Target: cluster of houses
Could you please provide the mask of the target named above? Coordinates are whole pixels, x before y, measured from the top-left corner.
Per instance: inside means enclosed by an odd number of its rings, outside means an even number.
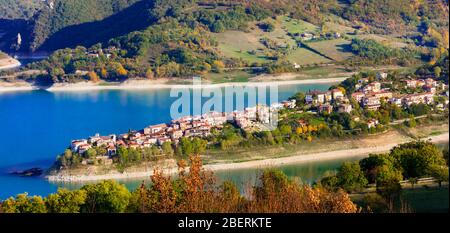
[[[165,142],[178,143],[182,137],[190,138],[191,137],[206,137],[210,135],[212,128],[222,128],[225,123],[232,123],[245,130],[251,129],[261,124],[269,123],[272,113],[283,108],[296,108],[295,100],[289,100],[279,103],[275,103],[269,106],[263,105],[258,105],[254,107],[245,108],[243,111],[235,111],[228,113],[211,112],[196,116],[187,116],[173,120],[167,124],[166,123],[149,126],[139,131],[132,131],[128,133],[118,135],[100,136],[98,134],[87,139],[73,140],[70,147],[72,152],[82,154],[94,147],[103,147],[107,149],[107,154],[98,158],[101,159],[106,158],[116,155],[118,147],[133,148],[149,148],[153,146],[162,146]]]
[[[424,79],[408,79],[403,82],[404,88],[408,88],[413,89],[422,87],[423,91],[419,93],[401,95],[397,93],[393,93],[389,88],[382,88],[382,81],[387,78],[388,74],[383,72],[381,72],[376,74],[376,79],[370,82],[368,78],[360,79],[355,86],[356,91],[350,96],[364,108],[371,110],[378,110],[381,106],[381,102],[384,100],[390,103],[400,106],[407,107],[413,104],[417,104],[421,103],[428,104],[433,104],[435,95],[438,90],[444,90],[447,86],[430,78]],[[334,111],[351,113],[352,107],[349,100],[339,88],[327,91],[310,91],[306,94],[305,99],[306,104],[311,104],[317,107],[319,113],[327,113],[329,114]],[[370,128],[374,127],[379,124],[377,120],[369,120],[367,123]]]
[[[86,56],[93,58],[98,58],[102,55],[103,55],[108,59],[113,55],[111,54],[118,50],[117,49],[117,48],[112,46],[107,48],[101,49],[103,48],[95,49],[88,49],[86,52]]]
[[[370,110],[377,110],[380,108],[382,99],[389,100],[393,98],[393,93],[387,88],[381,88],[381,83],[378,81],[369,82],[369,79],[360,79],[355,87],[357,91],[352,94],[352,98],[358,102],[361,106]],[[385,77],[384,72],[383,75],[378,75],[381,77]]]
[[[306,33],[299,34],[294,36],[299,36],[302,41],[308,41],[317,40],[323,38],[332,38],[337,39],[341,38],[341,34],[339,32],[329,33],[325,35],[320,34],[316,34],[308,32],[304,32]]]
[[[353,110],[349,100],[345,95],[342,90],[338,89],[334,89],[327,91],[320,91],[316,90],[307,92],[305,96],[305,100],[306,104],[311,104],[317,106],[318,112],[321,113],[330,113],[334,110],[341,112],[345,112],[349,113]]]
[[[368,79],[360,79],[358,84],[356,86],[357,91],[351,95],[353,99],[354,99],[364,107],[370,110],[377,110],[381,105],[381,100],[383,99],[393,104],[400,106],[407,107],[413,104],[418,104],[422,103],[427,104],[432,104],[434,101],[434,97],[438,89],[444,90],[446,86],[430,78],[425,79],[408,79],[404,81],[404,88],[416,89],[422,87],[423,91],[419,93],[407,94],[401,95],[390,91],[389,88],[381,88],[381,83],[378,81],[369,82]],[[387,77],[387,73],[379,73],[377,76],[379,80]]]
[[[110,157],[116,155],[118,147],[132,148],[136,149],[157,146],[161,147],[166,142],[177,144],[181,138],[200,137],[206,137],[210,135],[213,128],[221,129],[225,123],[229,123],[248,131],[264,129],[263,125],[269,123],[273,118],[272,114],[284,108],[288,109],[292,109],[296,107],[296,100],[290,100],[279,103],[274,103],[269,106],[265,105],[259,105],[252,107],[248,107],[241,111],[235,111],[228,113],[211,112],[195,116],[187,116],[173,120],[169,123],[148,126],[142,130],[118,135],[100,136],[98,134],[87,139],[75,140],[71,142],[71,150],[75,153],[83,154],[91,148],[96,147],[105,147],[108,153],[100,158],[110,160]],[[423,88],[424,91],[419,93],[400,95],[392,92],[387,88],[382,88],[381,81],[387,77],[387,73],[378,73],[376,81],[369,81],[369,79],[360,79],[356,87],[356,91],[350,96],[363,107],[372,110],[376,110],[380,108],[382,100],[401,106],[408,106],[419,103],[432,104],[437,89],[447,87],[431,79],[414,80],[410,79],[404,81],[404,88]],[[318,91],[316,90],[307,92],[305,96],[305,103],[317,107],[319,113],[343,112],[351,113],[352,109],[352,105],[349,99],[341,89],[338,88],[326,91]],[[369,128],[375,127],[380,123],[375,119],[370,119],[366,122]],[[360,119],[354,119],[356,122]]]

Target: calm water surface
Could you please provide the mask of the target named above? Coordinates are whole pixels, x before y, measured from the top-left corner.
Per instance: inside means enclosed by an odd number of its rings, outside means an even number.
[[[9,171],[37,166],[44,167],[50,166],[55,159],[56,155],[64,151],[72,139],[86,138],[97,133],[103,134],[120,133],[126,132],[130,129],[141,129],[149,125],[170,121],[170,105],[178,98],[172,98],[168,89],[161,90],[108,90],[96,91],[62,92],[33,91],[29,92],[0,93],[0,198],[5,198],[18,193],[27,192],[32,195],[45,195],[54,191],[63,184],[52,184],[41,178],[21,178],[8,175]],[[299,85],[279,86],[279,101],[286,99],[299,91],[306,91],[311,89],[326,90],[331,84],[312,84],[310,85]],[[243,177],[243,173],[252,174],[256,172],[250,171],[244,171],[220,172],[219,176],[233,179]],[[306,180],[312,179],[305,167],[300,174],[293,167],[288,175],[301,177]],[[319,176],[322,171],[335,168],[329,164],[319,165],[312,165]],[[127,182],[131,187],[137,182]],[[251,176],[245,176],[245,180],[251,180]]]

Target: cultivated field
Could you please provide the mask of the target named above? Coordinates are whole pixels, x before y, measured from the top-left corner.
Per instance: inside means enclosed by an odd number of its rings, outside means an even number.
[[[241,58],[245,61],[253,63],[254,62],[266,62],[268,61],[263,52],[264,46],[259,42],[259,38],[250,33],[239,31],[227,31],[223,33],[219,33],[215,34],[216,37],[219,43],[219,48],[222,54],[227,57],[237,58]]]
[[[341,61],[345,60],[351,56],[353,55],[350,51],[350,47],[349,47],[351,42],[343,39],[337,39],[333,40],[326,40],[315,42],[308,43],[308,46],[329,57],[336,61]]]
[[[316,53],[304,48],[297,48],[296,50],[292,52],[287,56],[287,60],[288,60],[293,63],[297,63],[299,65],[308,65],[325,63],[329,63],[332,61]]]
[[[284,16],[277,19],[281,24],[281,27],[287,31],[293,34],[298,33],[312,32],[316,32],[318,31],[318,27],[317,26],[302,20],[293,19],[286,16]]]
[[[371,34],[362,34],[354,35],[355,29],[351,27],[351,22],[334,18],[328,18],[325,24],[326,30],[332,32],[340,32],[343,38],[311,42],[306,43],[310,49],[298,47],[297,42],[293,39],[293,35],[308,32],[315,33],[319,33],[320,29],[317,25],[312,24],[305,21],[291,18],[287,16],[282,16],[275,19],[267,19],[262,22],[270,22],[274,27],[273,32],[267,32],[260,29],[257,22],[250,23],[246,32],[233,30],[214,34],[219,43],[219,50],[223,56],[233,58],[241,59],[249,63],[263,63],[272,62],[269,57],[277,53],[276,49],[266,47],[260,40],[266,38],[280,47],[288,46],[290,50],[285,58],[289,61],[301,65],[309,65],[339,62],[346,60],[353,55],[350,48],[351,38],[371,39],[391,47],[400,48],[409,45],[404,41],[394,36]]]
[[[255,75],[243,70],[233,70],[235,71],[230,71],[219,73],[209,73],[204,76],[205,79],[210,81],[213,83],[217,83],[238,82],[248,82],[250,78],[255,76]]]

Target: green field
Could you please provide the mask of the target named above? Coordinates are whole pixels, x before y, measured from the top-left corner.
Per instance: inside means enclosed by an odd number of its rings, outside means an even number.
[[[326,40],[315,42],[311,42],[307,44],[307,45],[321,53],[331,58],[336,61],[342,61],[347,59],[351,56],[353,55],[350,51],[350,50],[349,46],[351,42],[343,39],[337,39],[333,40]]]
[[[302,20],[293,19],[286,16],[283,16],[278,19],[281,23],[281,27],[289,32],[293,34],[298,33],[310,32],[314,32],[318,31],[318,27],[317,26]]]
[[[433,212],[447,212],[448,214],[449,208],[449,190],[448,186],[440,188],[436,187],[424,188],[408,189],[402,190],[402,196],[416,213]]]
[[[218,47],[224,56],[227,57],[240,58],[248,62],[266,62],[268,61],[262,52],[264,48],[262,44],[260,44],[259,39],[252,34],[239,31],[225,31],[227,32],[214,34],[219,42],[219,46]],[[256,54],[250,54],[249,51],[256,51]]]
[[[325,24],[329,31],[338,32],[342,34],[353,34],[355,31],[356,30],[350,26],[354,24],[353,23],[349,21],[335,15],[331,14],[329,16],[328,14]]]
[[[242,70],[234,70],[236,71],[231,71],[219,73],[209,73],[205,75],[204,76],[205,79],[211,81],[212,83],[216,83],[237,82],[248,82],[250,78],[255,76],[249,72]]]
[[[328,29],[329,30],[334,32],[338,32],[342,34],[353,34],[355,30],[354,28],[343,25],[333,22],[326,22],[325,24]]]
[[[328,76],[331,74],[335,74],[333,75],[340,74],[346,74],[350,71],[343,69],[345,68],[334,66],[328,66],[324,67],[315,67],[305,68],[300,71],[300,74],[307,76]]]
[[[371,34],[366,34],[362,35],[357,35],[356,37],[360,39],[371,39],[376,41],[387,46],[394,48],[402,48],[408,46],[408,44],[401,40],[397,38],[387,36],[383,35]]]
[[[261,63],[269,62],[269,61],[266,55],[267,52],[273,52],[273,50],[267,48],[261,43],[261,39],[267,38],[281,46],[288,45],[292,48],[297,46],[296,42],[287,34],[287,30],[283,29],[283,22],[280,18],[276,20],[270,19],[263,21],[272,23],[275,27],[274,31],[270,32],[266,32],[260,29],[257,25],[258,22],[249,23],[249,29],[247,32],[239,31],[232,31],[234,30],[214,34],[219,44],[218,48],[225,57],[240,58],[248,62],[252,63],[256,62]]]
[[[312,42],[306,43],[309,48],[298,48],[296,42],[289,34],[309,32],[319,32],[319,27],[310,23],[301,20],[293,19],[287,16],[281,16],[275,19],[268,19],[263,21],[272,23],[276,28],[271,32],[265,32],[258,27],[258,22],[254,22],[250,23],[246,32],[233,30],[220,33],[213,34],[219,43],[218,48],[220,52],[224,57],[237,58],[249,63],[267,63],[272,61],[267,57],[274,53],[276,49],[267,48],[261,43],[261,39],[267,38],[279,46],[286,45],[294,49],[287,55],[286,59],[291,62],[300,65],[311,65],[316,64],[331,63],[335,61],[340,62],[346,60],[353,55],[350,50],[350,46],[351,42],[348,38],[372,39],[389,46],[398,48],[407,46],[406,42],[392,36],[372,34],[358,35],[353,35],[354,29],[348,25],[352,23],[345,21],[340,21],[331,18],[326,23],[327,30],[331,31],[340,32],[345,38]]]
[[[297,63],[299,65],[308,65],[312,64],[329,63],[332,61],[322,56],[307,49],[303,48],[297,48],[297,49],[287,56],[287,60],[288,60],[293,63]]]

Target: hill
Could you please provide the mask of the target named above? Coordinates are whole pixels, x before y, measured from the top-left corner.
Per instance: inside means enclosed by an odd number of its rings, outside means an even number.
[[[153,21],[170,17],[185,20],[186,13],[194,13],[190,16],[196,17],[200,23],[207,25],[212,32],[221,32],[226,29],[241,30],[247,26],[243,23],[249,20],[233,20],[240,15],[225,14],[224,12],[236,6],[242,6],[252,14],[257,14],[256,21],[268,16],[286,15],[293,19],[302,21],[318,27],[326,26],[340,32],[348,32],[358,30],[374,34],[395,34],[399,36],[407,36],[413,39],[418,36],[417,31],[425,24],[433,24],[438,31],[448,29],[448,1],[440,0],[427,0],[423,1],[409,0],[390,1],[356,0],[326,0],[322,1],[314,0],[255,0],[250,2],[242,0],[170,0],[166,1],[158,0],[52,0],[53,4],[51,8],[41,1],[25,0],[16,1],[12,0],[0,0],[3,4],[0,13],[0,18],[9,19],[28,19],[27,25],[16,32],[22,32],[24,44],[21,50],[45,50],[52,51],[57,49],[79,45],[89,46],[97,42],[105,42],[112,38],[134,31],[143,29]],[[298,31],[296,25],[286,25],[293,32]],[[2,40],[9,41],[15,40],[9,37]],[[18,34],[14,32],[13,37]],[[1,49],[6,50],[8,46]]]
[[[31,21],[31,28],[30,33],[29,48],[34,51],[39,50],[44,43],[56,33],[63,29],[70,30],[66,28],[76,25],[100,21],[125,9],[138,1],[136,0],[55,0],[53,8],[45,8],[35,15]],[[95,34],[97,28],[91,27],[88,33]],[[86,31],[77,32],[75,27],[72,33],[77,34],[84,33],[86,36]],[[51,49],[59,48],[60,43],[50,46]],[[71,34],[67,32],[67,36],[63,39],[69,39]],[[129,22],[128,26],[132,26],[133,22]],[[98,25],[102,27],[106,25]]]
[[[436,63],[448,49],[448,19],[448,4],[441,1],[421,1],[410,9],[401,4],[387,3],[381,4],[368,0],[345,1],[327,0],[275,0],[271,1],[219,0],[102,0],[98,1],[88,0],[56,0],[53,7],[45,8],[28,21],[32,33],[23,36],[24,47],[33,50],[55,51],[50,58],[38,64],[34,64],[31,68],[47,70],[54,82],[70,82],[84,79],[117,81],[129,78],[187,77],[196,74],[204,75],[213,72],[218,73],[231,71],[276,73],[295,72],[300,69],[333,66],[345,66],[353,68],[363,65],[392,65],[411,66],[423,62]],[[376,7],[388,7],[392,9],[373,12]],[[430,14],[437,12],[443,13],[438,16]]]
[[[34,14],[45,7],[45,2],[41,0],[0,0],[0,19],[27,19],[31,18]]]
[[[448,1],[444,0],[397,0],[393,1],[389,0],[346,0],[344,6],[340,15],[344,18],[354,22],[358,22],[372,26],[372,31],[384,33],[401,33],[410,30],[415,30],[421,21],[428,21],[437,23],[439,26],[448,28],[448,20],[449,14]]]

